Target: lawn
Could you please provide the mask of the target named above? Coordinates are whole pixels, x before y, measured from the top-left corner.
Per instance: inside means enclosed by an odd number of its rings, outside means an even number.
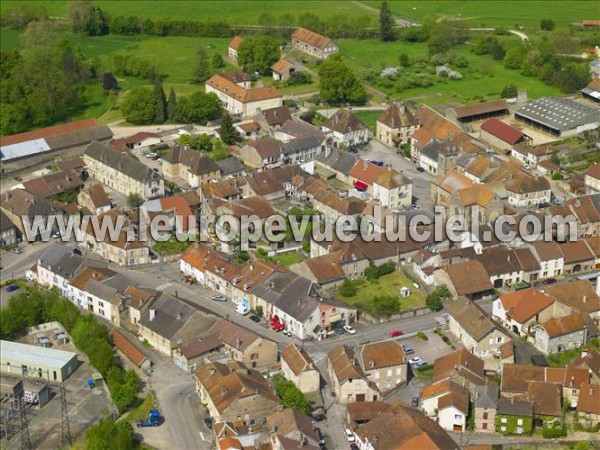
[[[129,420],[143,420],[148,419],[150,410],[157,409],[157,407],[154,402],[152,395],[148,394],[143,400],[136,408],[132,410],[128,417]]]
[[[566,25],[586,19],[599,19],[598,3],[594,1],[571,1],[567,3],[553,0],[542,2],[533,0],[485,1],[396,1],[392,0],[388,2],[392,10],[397,16],[422,21],[429,17],[443,18],[448,17],[459,18],[468,22],[469,26],[494,26],[513,27],[517,25],[538,28],[541,19],[549,18],[560,24]],[[365,2],[371,6],[378,7],[382,3],[377,0]]]
[[[569,364],[577,357],[581,355],[581,348],[576,348],[574,349],[570,349],[560,353],[548,355],[547,359],[551,367],[564,367]],[[600,340],[596,338],[588,341],[584,347],[590,349],[600,350]]]
[[[293,251],[294,252],[287,252],[276,255],[270,258],[270,260],[277,264],[287,267],[300,262],[304,261],[304,257],[301,253]]]
[[[363,279],[354,281],[358,289],[357,295],[350,297],[346,297],[337,292],[336,293],[337,298],[344,302],[362,310],[368,310],[370,302],[377,296],[391,296],[398,297],[400,293],[400,289],[405,286],[411,288],[411,295],[404,298],[400,298],[400,310],[405,310],[425,306],[425,297],[422,291],[415,289],[412,282],[400,271],[381,276],[378,280],[371,282]]]
[[[375,111],[363,111],[357,110],[353,111],[356,117],[364,123],[369,129],[372,133],[376,133],[376,122],[379,117],[384,112],[383,110]]]
[[[316,2],[308,1],[257,0],[247,1],[219,1],[211,0],[198,2],[180,1],[133,1],[125,0],[117,1],[97,0],[93,3],[111,16],[134,16],[153,19],[166,18],[184,20],[213,21],[224,21],[232,25],[257,25],[262,14],[269,14],[274,18],[276,23],[283,14],[290,14],[292,18],[292,23],[297,24],[300,15],[306,13],[317,14],[322,20],[326,20],[336,15],[342,14],[354,17],[365,15],[368,11],[348,1],[318,1],[318,8],[314,7]],[[67,1],[44,0],[27,3],[44,4],[50,16],[61,17],[67,17]],[[26,2],[22,1],[1,1],[2,10],[16,4]]]

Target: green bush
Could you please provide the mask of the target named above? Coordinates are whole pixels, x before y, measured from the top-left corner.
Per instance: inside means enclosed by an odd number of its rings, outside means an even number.
[[[396,270],[396,266],[394,262],[388,262],[378,266],[374,264],[372,264],[365,270],[364,275],[365,278],[370,281],[374,281],[378,279],[382,276],[393,272]]]
[[[420,331],[418,332],[417,332],[416,336],[421,339],[425,341],[428,341],[428,337],[424,332]]]
[[[547,439],[551,439],[563,437],[567,435],[566,428],[564,425],[563,427],[549,428],[544,428],[542,431],[542,436]]]
[[[358,289],[353,282],[349,280],[345,280],[342,284],[339,289],[339,292],[342,296],[347,297],[351,297],[355,296],[358,292]]]
[[[281,400],[281,404],[286,408],[293,408],[305,414],[310,414],[310,405],[306,397],[295,385],[292,381],[286,379],[280,374],[276,374],[272,379],[272,384],[278,396]]]
[[[386,295],[374,297],[370,306],[369,312],[373,315],[377,317],[388,317],[394,314],[398,313],[400,306],[400,301],[398,297]]]
[[[309,253],[310,251],[310,242],[304,242],[302,245],[302,250],[305,252]]]

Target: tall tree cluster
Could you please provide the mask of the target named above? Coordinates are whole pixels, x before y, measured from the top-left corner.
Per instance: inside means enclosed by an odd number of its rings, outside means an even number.
[[[47,126],[59,120],[65,119],[69,113],[80,106],[80,90],[95,75],[96,69],[81,52],[59,36],[53,23],[46,21],[35,21],[28,24],[21,38],[22,48],[20,52],[2,52],[2,67],[0,91],[1,134],[11,134],[37,127]]]
[[[379,23],[380,39],[385,42],[395,40],[395,36],[393,28],[394,24],[393,16],[389,5],[386,0],[384,0],[381,5],[379,19]]]
[[[106,35],[109,31],[109,27],[107,19],[101,9],[93,4],[92,0],[77,0],[75,1],[69,1],[67,6],[68,16],[71,23],[71,27],[73,32],[80,35],[86,35],[93,36]]]
[[[277,40],[271,36],[265,35],[261,35],[251,38],[246,38],[240,46],[238,50],[238,63],[243,67],[245,71],[257,72],[263,75],[270,73],[270,69],[273,64],[279,60],[281,53]]]
[[[365,88],[343,61],[339,55],[333,55],[320,65],[318,70],[320,82],[320,98],[322,102],[333,104],[364,104],[367,99]]]

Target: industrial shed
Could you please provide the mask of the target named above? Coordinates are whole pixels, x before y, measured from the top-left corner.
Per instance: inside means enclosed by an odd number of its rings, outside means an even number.
[[[69,377],[76,369],[78,365],[77,357],[77,353],[2,340],[0,343],[0,371],[3,373],[9,373],[18,376],[22,376],[46,379],[51,382],[61,383]]]

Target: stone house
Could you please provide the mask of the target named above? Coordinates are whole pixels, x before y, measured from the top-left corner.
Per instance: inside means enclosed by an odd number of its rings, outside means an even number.
[[[99,215],[110,210],[112,208],[112,204],[105,191],[102,184],[98,183],[95,183],[90,186],[81,190],[77,197],[77,203],[81,208],[85,208],[94,215]]]
[[[380,392],[385,393],[399,386],[407,383],[408,370],[404,352],[399,343],[395,341],[386,341],[366,344],[360,347],[360,362],[367,378],[375,384]]]
[[[369,380],[360,365],[354,350],[348,346],[343,345],[333,348],[328,354],[328,369],[333,391],[336,395],[336,401],[342,404],[354,402],[377,401],[381,396],[380,392],[377,386],[373,381]]]
[[[358,119],[351,109],[347,109],[341,108],[325,121],[323,128],[327,133],[331,135],[334,147],[342,148],[367,143],[369,138],[369,134],[368,127]]]
[[[377,120],[376,125],[376,138],[388,146],[398,147],[409,142],[410,137],[415,130],[420,126],[419,122],[411,110],[403,102],[393,102]]]
[[[261,169],[271,168],[276,166],[281,165],[282,155],[282,148],[280,143],[271,137],[263,137],[249,142],[240,149],[239,154],[240,159],[247,165],[254,168]]]
[[[183,181],[193,188],[197,188],[204,182],[220,178],[220,168],[216,162],[202,152],[194,150],[188,147],[176,146],[173,150],[162,157],[162,172],[164,177],[171,181]]]
[[[563,317],[553,318],[538,325],[535,330],[535,344],[536,348],[546,354],[559,353],[563,351],[580,347],[586,343],[588,339],[588,324],[591,320],[586,314],[580,313],[576,313]]]
[[[307,394],[320,391],[320,374],[312,360],[308,354],[303,348],[299,348],[294,344],[289,344],[281,353],[281,366],[282,372],[285,378],[293,382],[303,393]]]
[[[292,35],[292,46],[309,55],[321,59],[325,59],[339,51],[338,46],[329,38],[301,27],[296,29]]]

